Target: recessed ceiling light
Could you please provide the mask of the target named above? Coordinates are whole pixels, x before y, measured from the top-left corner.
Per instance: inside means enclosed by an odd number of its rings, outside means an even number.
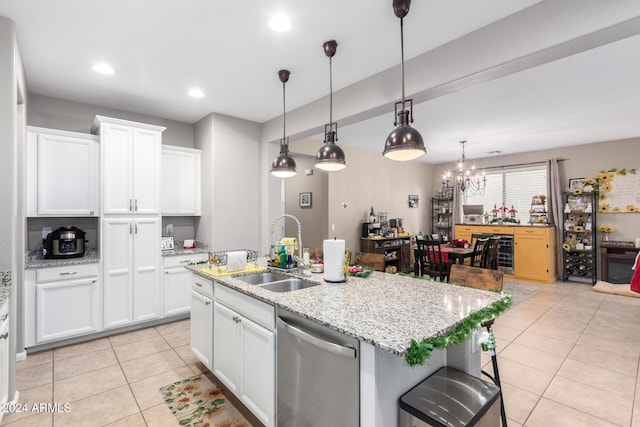
[[[99,63],[92,66],[93,70],[99,73],[107,75],[111,75],[114,74],[114,69],[110,66],[106,64],[102,63]]]
[[[286,16],[282,15],[274,15],[268,24],[270,28],[274,31],[279,32],[283,32],[288,31],[291,27],[291,22]]]
[[[195,98],[201,98],[205,96],[204,92],[201,90],[197,88],[193,88],[188,91],[188,95]]]

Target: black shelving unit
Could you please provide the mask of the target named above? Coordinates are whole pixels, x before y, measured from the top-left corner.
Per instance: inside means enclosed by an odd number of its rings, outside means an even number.
[[[453,198],[445,195],[437,195],[432,198],[432,234],[440,234],[445,242],[452,239],[453,211]]]
[[[563,245],[562,249],[563,257],[563,269],[562,276],[564,281],[574,281],[595,284],[597,280],[596,245],[596,216],[597,208],[595,192],[583,192],[578,194],[571,192],[564,192],[564,199],[565,203],[563,219]]]

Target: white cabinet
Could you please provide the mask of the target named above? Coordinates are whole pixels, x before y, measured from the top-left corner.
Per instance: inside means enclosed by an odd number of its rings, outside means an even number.
[[[191,280],[192,272],[184,268],[186,265],[195,264],[208,261],[208,253],[193,254],[170,256],[163,257],[163,264],[164,270],[163,281],[164,295],[163,312],[164,316],[170,316],[185,313],[189,313],[191,302]]]
[[[191,302],[191,351],[208,369],[213,370],[213,282],[193,274],[192,279]]]
[[[201,212],[201,150],[162,145],[162,179],[161,196],[162,216],[199,216]]]
[[[214,351],[214,374],[267,426],[275,426],[275,356],[274,307],[216,283],[215,288],[213,347]]]
[[[141,217],[139,218],[105,218],[102,222],[102,252],[104,259],[104,327],[109,328],[127,325],[131,323],[155,319],[161,317],[161,299],[162,295],[160,270],[161,266],[160,253],[160,231],[161,225],[159,217]]]
[[[156,214],[160,213],[161,151],[161,133],[166,128],[99,116],[95,117],[94,130],[100,134],[102,207],[102,214]]]
[[[98,216],[99,169],[98,154],[98,140],[97,136],[33,127],[28,127],[27,150],[27,216]]]
[[[27,345],[38,344],[96,332],[100,331],[100,286],[98,264],[87,264],[39,269],[35,271],[35,280],[25,280],[27,304],[26,313],[30,319],[26,324],[26,337]]]
[[[7,403],[9,398],[9,362],[10,358],[9,343],[9,328],[8,305],[8,300],[4,304],[0,305],[0,404]],[[0,410],[0,422],[2,419],[2,413]]]

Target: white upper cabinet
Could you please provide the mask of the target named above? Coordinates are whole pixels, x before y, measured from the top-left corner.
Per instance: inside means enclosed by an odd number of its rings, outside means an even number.
[[[160,214],[161,145],[161,133],[166,128],[122,120],[96,116],[93,129],[100,134],[102,177],[102,214]]]
[[[161,191],[162,209],[162,215],[169,216],[201,216],[201,150],[163,145],[162,150],[162,187]]]
[[[99,167],[98,154],[98,138],[92,135],[32,127],[28,127],[27,154],[27,216],[98,216]]]

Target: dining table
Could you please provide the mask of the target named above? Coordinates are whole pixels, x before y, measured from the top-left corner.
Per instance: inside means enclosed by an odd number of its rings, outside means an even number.
[[[468,247],[453,247],[447,244],[443,244],[441,247],[441,252],[443,255],[443,259],[446,253],[446,259],[442,260],[445,261],[450,258],[454,263],[463,264],[465,258],[471,258],[474,252],[474,248]]]

